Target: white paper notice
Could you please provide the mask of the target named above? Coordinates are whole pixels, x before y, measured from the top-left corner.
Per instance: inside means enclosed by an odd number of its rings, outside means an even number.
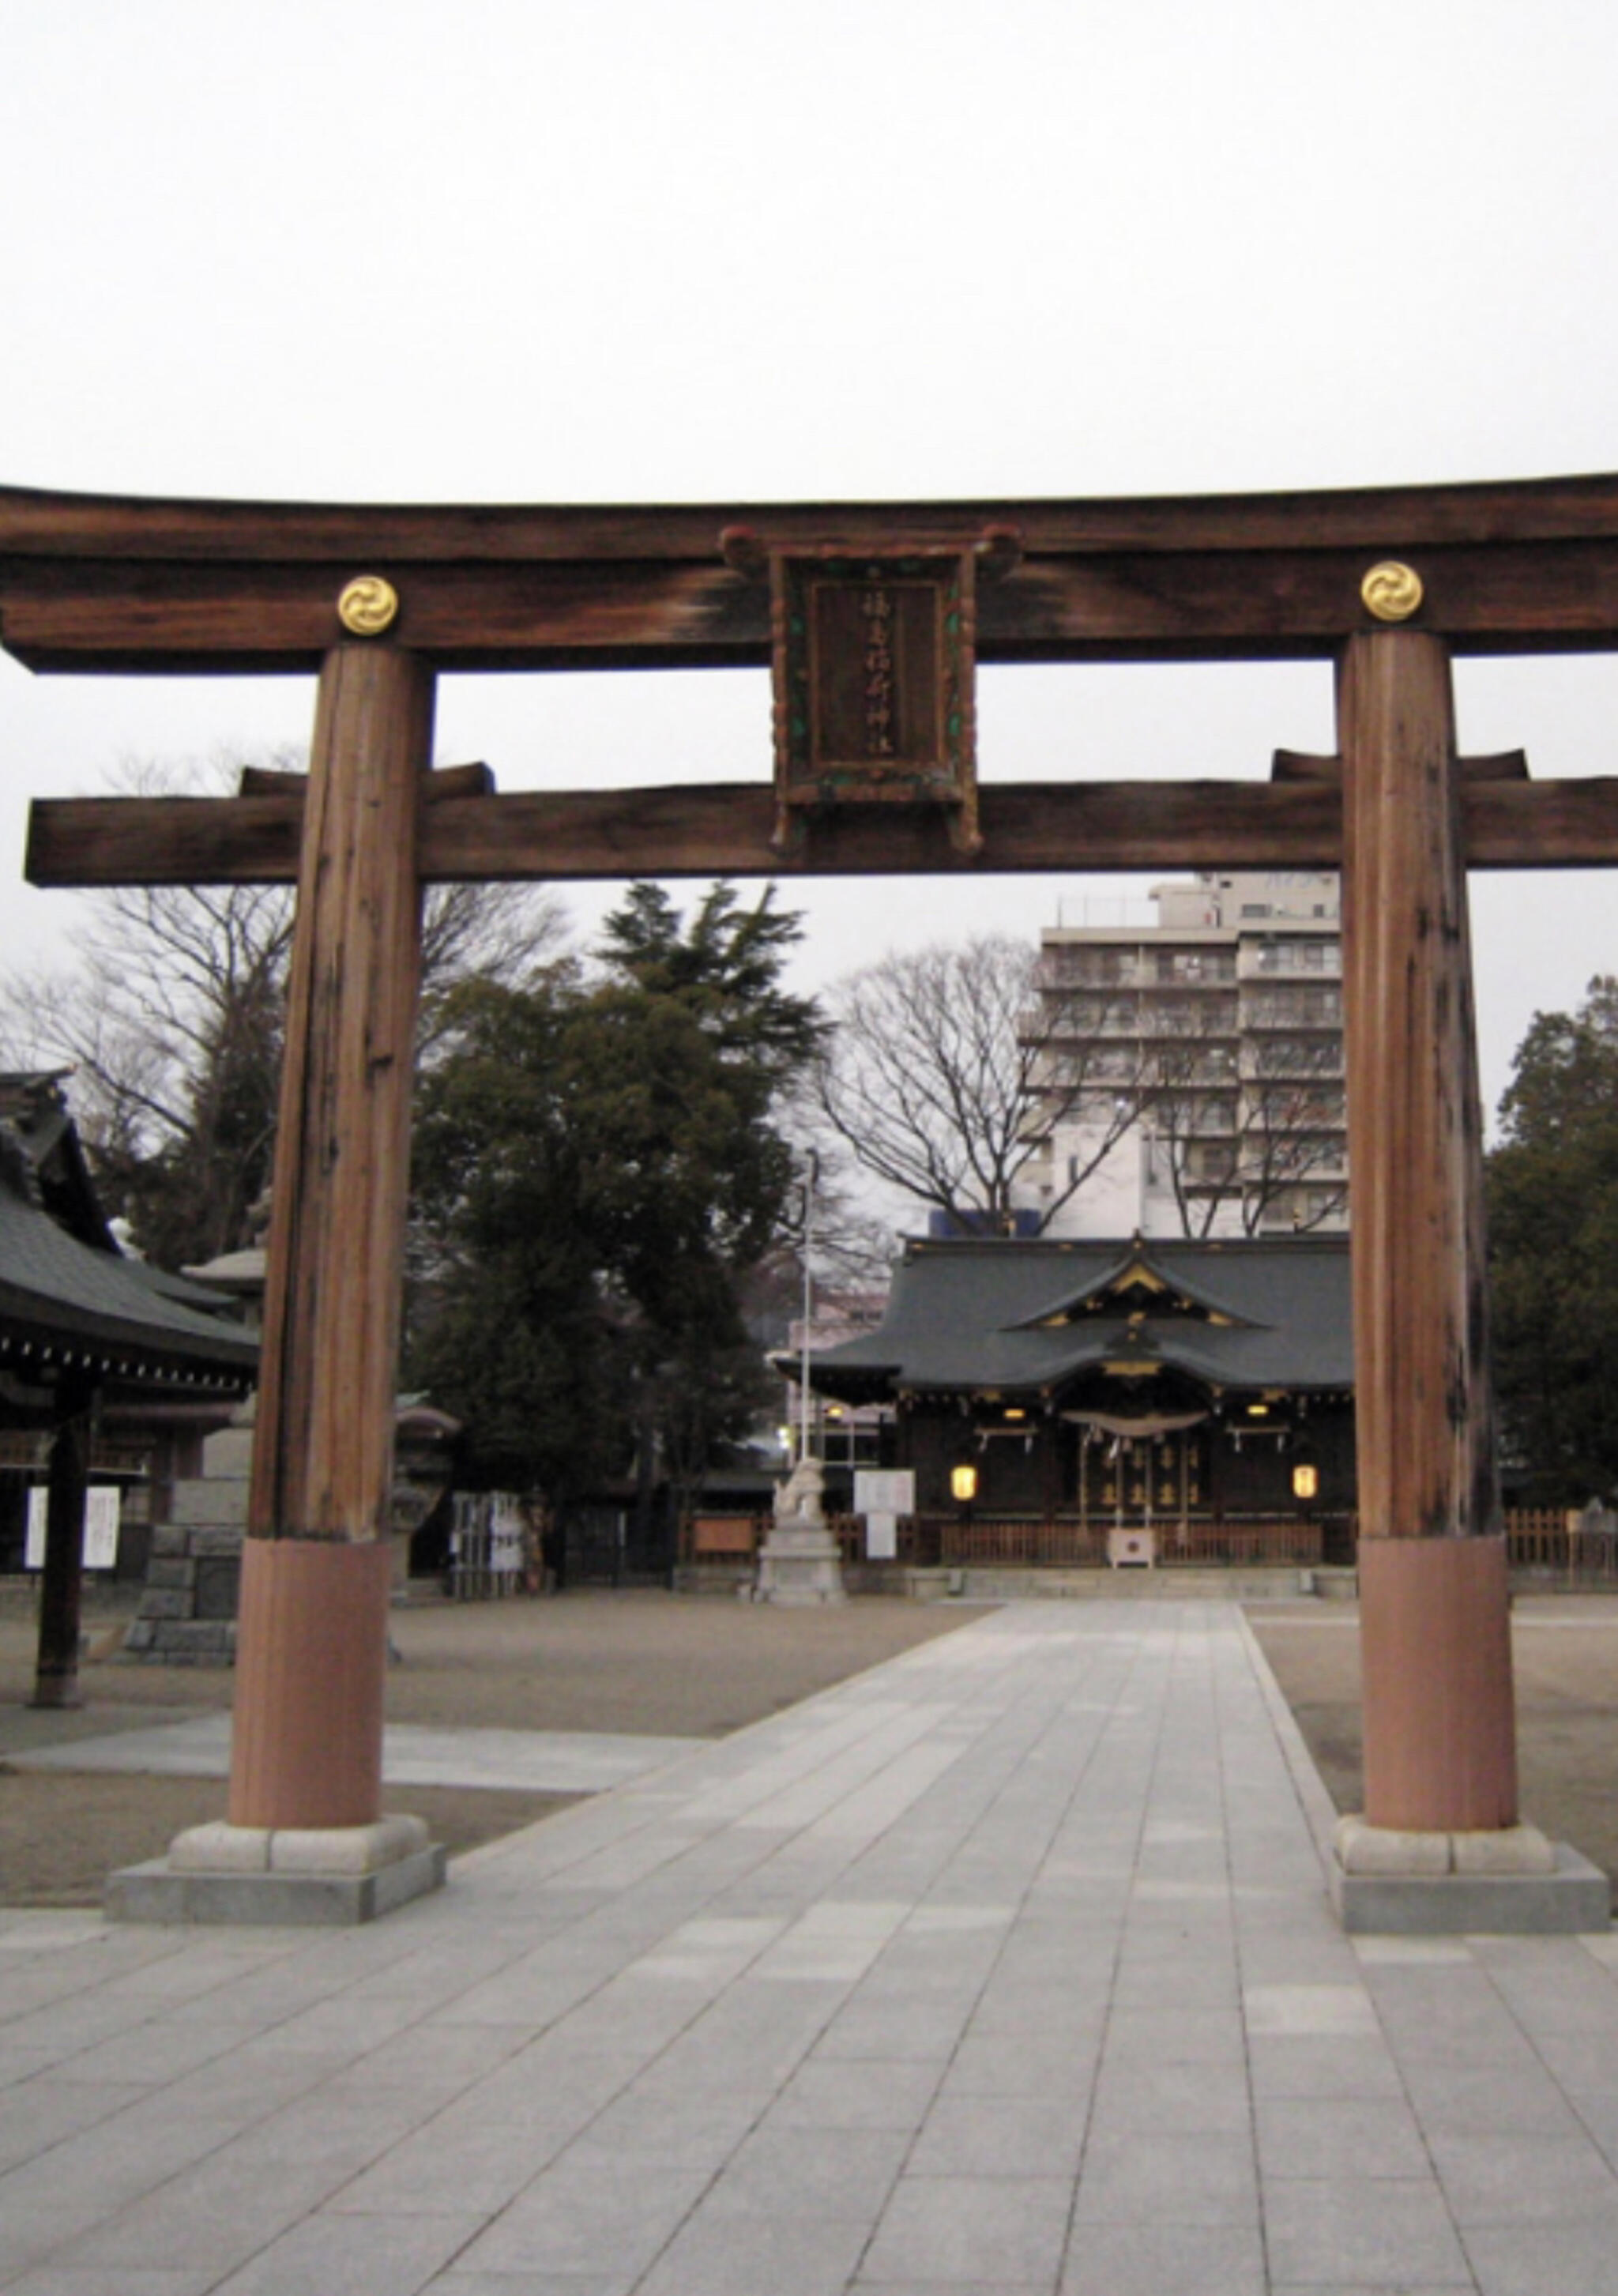
[[[91,1486],[86,1492],[86,1514],[81,1559],[84,1569],[110,1570],[116,1566],[119,1521],[119,1489],[116,1485]],[[45,1486],[36,1486],[29,1490],[24,1561],[25,1570],[42,1570],[45,1562],[48,1493]]]
[[[861,1514],[887,1513],[901,1516],[915,1513],[915,1475],[913,1470],[857,1470],[855,1476],[854,1512]]]

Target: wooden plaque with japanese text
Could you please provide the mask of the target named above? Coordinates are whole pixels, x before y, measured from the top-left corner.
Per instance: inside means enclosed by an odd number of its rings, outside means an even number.
[[[771,558],[778,842],[790,833],[792,810],[871,802],[932,804],[951,808],[953,841],[971,850],[977,843],[973,696],[974,562],[970,550],[922,549],[897,554],[773,554]]]

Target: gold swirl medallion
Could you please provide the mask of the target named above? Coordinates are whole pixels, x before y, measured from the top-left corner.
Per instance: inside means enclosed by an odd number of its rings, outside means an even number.
[[[371,636],[383,633],[395,620],[399,611],[399,596],[391,584],[381,576],[366,575],[351,579],[342,589],[338,603],[338,614],[346,629],[357,636]]]
[[[1414,569],[1401,562],[1389,561],[1377,563],[1364,577],[1359,590],[1364,605],[1376,619],[1385,622],[1402,622],[1415,614],[1424,602],[1424,585]]]

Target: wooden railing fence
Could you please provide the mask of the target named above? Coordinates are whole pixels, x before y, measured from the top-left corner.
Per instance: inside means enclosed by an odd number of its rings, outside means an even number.
[[[899,1521],[895,1561],[909,1568],[1105,1568],[1108,1562],[1108,1521],[1080,1523],[1076,1518],[973,1515],[924,1514]],[[1156,1567],[1300,1567],[1353,1563],[1356,1525],[1351,1513],[1299,1518],[1283,1515],[1162,1520],[1154,1526]],[[1510,1568],[1580,1585],[1618,1585],[1618,1538],[1589,1530],[1577,1510],[1508,1510],[1507,1520]],[[766,1524],[764,1517],[737,1518],[705,1524],[695,1551],[702,1559],[750,1562]],[[855,1515],[833,1515],[829,1521],[847,1565],[866,1561],[864,1521]]]

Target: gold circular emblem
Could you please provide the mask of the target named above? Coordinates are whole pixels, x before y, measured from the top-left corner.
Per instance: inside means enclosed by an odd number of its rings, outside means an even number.
[[[1384,622],[1401,622],[1416,613],[1424,600],[1424,585],[1414,569],[1401,562],[1387,561],[1374,566],[1364,577],[1359,590],[1364,605],[1374,617]]]
[[[338,616],[346,628],[357,636],[369,636],[381,634],[393,623],[399,611],[399,597],[392,585],[381,576],[368,575],[354,578],[342,588],[338,603]]]

